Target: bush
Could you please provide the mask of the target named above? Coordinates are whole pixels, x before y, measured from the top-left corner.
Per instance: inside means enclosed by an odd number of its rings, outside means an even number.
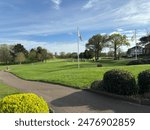
[[[97,67],[103,67],[103,65],[101,64],[97,64]]]
[[[128,62],[127,65],[135,65],[146,64],[150,64],[150,59],[141,59],[137,60],[133,60]]]
[[[104,89],[109,92],[121,95],[133,95],[137,93],[138,91],[138,87],[136,86],[136,82],[134,76],[130,72],[122,70],[109,70],[111,71],[107,71],[104,75],[103,79]]]
[[[5,97],[1,100],[0,101],[0,112],[3,113],[48,113],[49,111],[48,105],[47,104],[42,97],[38,97],[37,95],[30,93],[26,93],[24,94],[20,94],[10,95]],[[50,112],[52,112],[51,109]]]
[[[102,89],[103,87],[103,81],[101,80],[97,80],[93,82],[92,83],[90,87],[92,89]]]
[[[140,94],[143,94],[147,92],[150,92],[150,69],[148,70],[146,70],[142,72],[138,75],[138,79],[139,91]]]

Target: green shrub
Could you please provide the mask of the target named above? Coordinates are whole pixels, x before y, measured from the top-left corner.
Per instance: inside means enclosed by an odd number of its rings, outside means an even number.
[[[109,92],[121,95],[133,95],[137,93],[138,92],[138,88],[136,84],[136,82],[134,76],[130,72],[122,70],[114,70],[116,69],[108,71],[104,74],[103,80],[104,88],[104,89]]]
[[[95,80],[97,81],[93,81],[90,87],[92,89],[102,89],[103,87],[103,81],[101,80]]]
[[[48,105],[47,104],[42,97],[38,97],[38,96],[32,93],[27,93],[23,94],[19,94],[11,95],[5,97],[1,100],[0,101],[0,112],[3,113],[48,113],[49,111]],[[51,109],[50,112],[52,112]]]
[[[150,69],[148,70],[146,70],[142,72],[138,75],[138,79],[139,91],[140,94],[143,94],[147,92],[150,92]]]
[[[146,64],[150,64],[150,59],[141,59],[137,60],[133,60],[128,62],[127,65],[135,65]]]
[[[97,67],[103,67],[103,65],[101,64],[97,64]]]

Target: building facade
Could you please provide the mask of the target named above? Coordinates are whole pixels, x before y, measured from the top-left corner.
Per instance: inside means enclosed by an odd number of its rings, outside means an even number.
[[[133,57],[137,54],[138,55],[140,55],[144,53],[144,48],[140,46],[135,46],[133,47],[129,49],[128,48],[127,55],[129,57]]]

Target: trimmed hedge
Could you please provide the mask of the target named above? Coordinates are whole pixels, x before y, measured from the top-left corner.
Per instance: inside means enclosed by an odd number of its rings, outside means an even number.
[[[138,90],[138,88],[136,84],[136,81],[133,75],[131,75],[133,74],[129,72],[124,70],[114,70],[116,69],[108,71],[104,74],[103,81],[104,89],[108,92],[114,93],[120,95],[132,95],[137,94]]]
[[[103,81],[101,80],[95,80],[97,81],[93,81],[90,87],[92,89],[101,89],[102,91],[103,87]]]
[[[25,93],[23,94],[18,94],[7,96],[0,100],[0,112],[3,113],[45,113],[52,112],[50,109],[50,112],[47,104],[42,97],[38,97],[38,96],[32,93]]]
[[[146,70],[142,72],[138,75],[138,79],[139,91],[140,94],[144,94],[145,93],[150,92],[150,69],[148,70]]]
[[[146,64],[150,64],[150,59],[141,59],[137,60],[133,60],[128,62],[127,65],[135,65]]]

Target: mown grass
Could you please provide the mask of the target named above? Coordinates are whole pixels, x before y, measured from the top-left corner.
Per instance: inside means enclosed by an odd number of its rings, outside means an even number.
[[[13,94],[21,92],[15,88],[9,86],[4,84],[1,82],[0,83],[0,99],[8,95]]]
[[[102,63],[104,67],[96,67],[96,63],[92,62],[81,62],[80,65],[81,66],[80,69],[77,69],[77,62],[68,61],[60,60],[56,60],[45,63],[39,63],[24,65],[19,65],[11,66],[10,69],[11,72],[24,79],[31,80],[35,80],[47,82],[60,84],[73,87],[84,88],[89,86],[94,80],[98,80],[103,78],[103,74],[107,71],[113,69],[122,69],[127,70],[133,73],[136,78],[137,78],[139,72],[144,71],[142,70],[150,69],[150,65],[143,65],[131,66],[127,66],[124,64],[128,61],[124,60],[120,61],[106,60],[101,60],[100,63]]]

